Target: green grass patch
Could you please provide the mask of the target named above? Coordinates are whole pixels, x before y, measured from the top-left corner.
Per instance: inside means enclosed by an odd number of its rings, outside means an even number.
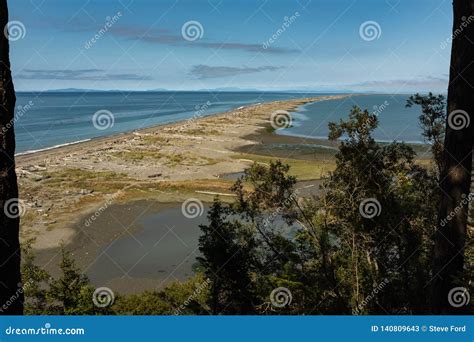
[[[46,172],[43,174],[51,177],[44,181],[44,185],[51,188],[56,188],[61,190],[70,189],[85,189],[107,193],[111,193],[123,188],[126,183],[134,181],[125,174],[108,171],[94,171],[79,169],[68,168],[63,170],[52,172]]]
[[[286,158],[277,158],[266,156],[257,155],[249,154],[241,154],[233,157],[233,158],[238,159],[248,159],[256,162],[268,164],[270,163],[270,161],[280,160],[284,163],[290,166],[289,175],[296,176],[298,180],[305,180],[320,179],[326,176],[331,171],[335,170],[335,161],[330,160],[322,161],[302,160]]]

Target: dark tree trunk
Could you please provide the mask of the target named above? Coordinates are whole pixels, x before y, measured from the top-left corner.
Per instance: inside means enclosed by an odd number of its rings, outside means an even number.
[[[456,308],[450,305],[448,298],[449,291],[459,285],[456,280],[463,272],[468,207],[465,196],[469,195],[471,179],[474,126],[474,18],[474,0],[453,0],[454,21],[447,109],[448,115],[441,181],[442,196],[439,213],[439,222],[435,245],[433,291],[433,310],[437,313],[462,313],[467,307]],[[466,117],[461,121],[462,115]],[[464,111],[467,115],[458,111]]]
[[[4,29],[8,22],[7,0],[0,0],[0,127],[0,314],[23,314],[23,296],[21,284],[20,265],[19,231],[18,198],[18,191],[14,160],[15,142],[13,126],[14,120],[15,94],[11,76],[9,56],[9,41]]]

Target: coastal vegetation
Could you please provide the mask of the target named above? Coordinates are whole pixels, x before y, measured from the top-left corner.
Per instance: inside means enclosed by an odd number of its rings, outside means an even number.
[[[440,146],[436,142],[442,140],[444,132],[438,125],[443,116],[444,97],[431,95],[423,96],[418,94],[408,99],[408,105],[421,105],[420,121],[434,156],[428,167],[417,164],[415,151],[405,143],[378,144],[371,135],[378,125],[378,116],[354,106],[346,120],[330,124],[329,140],[337,140],[344,136],[335,154],[334,168],[327,174],[317,196],[300,196],[295,186],[299,178],[292,174],[290,165],[278,160],[255,161],[227,190],[236,195],[224,201],[215,196],[207,215],[207,223],[200,226],[199,256],[194,275],[184,282],[176,282],[160,290],[131,295],[117,295],[104,309],[90,304],[95,289],[74,263],[70,254],[63,250],[59,276],[55,280],[35,264],[29,248],[25,248],[23,272],[26,291],[26,312],[48,314],[147,314],[151,315],[264,314],[432,314],[431,294],[427,289],[433,278],[432,262],[435,245],[437,211],[441,196],[438,190]],[[457,277],[456,285],[471,289],[472,269],[466,267]],[[468,255],[472,254],[472,246],[466,250]]]
[[[454,19],[448,95],[416,94],[407,98],[406,106],[420,108],[419,121],[425,144],[376,141],[375,136],[380,114],[355,105],[341,121],[329,123],[328,140],[278,136],[273,114],[286,116],[285,128],[292,128],[291,112],[308,103],[349,98],[350,94],[311,97],[259,103],[213,116],[202,117],[202,108],[189,120],[100,138],[77,144],[20,156],[15,155],[15,112],[16,100],[10,66],[7,0],[0,0],[0,164],[0,275],[0,314],[22,315],[285,315],[343,314],[348,315],[387,314],[464,314],[472,312],[470,294],[474,293],[474,245],[469,216],[472,224],[472,173],[474,137],[474,102],[472,96],[474,27],[464,21],[472,17],[473,1],[453,0]],[[131,205],[142,199],[161,204],[180,204],[189,199],[208,204],[206,222],[199,224],[198,254],[191,276],[142,292],[119,293],[106,287],[96,287],[70,245],[113,203]],[[59,263],[53,272],[37,262],[37,251],[59,255]],[[256,68],[219,67],[220,73],[274,71],[281,68],[275,66]],[[117,231],[90,230],[102,240],[95,247],[117,240]],[[87,68],[82,80],[94,80]],[[244,44],[226,43],[235,51]],[[462,303],[453,303],[453,289]],[[64,77],[64,71],[53,70],[55,74]],[[33,72],[38,78],[45,72]],[[208,70],[203,64],[197,71]]]

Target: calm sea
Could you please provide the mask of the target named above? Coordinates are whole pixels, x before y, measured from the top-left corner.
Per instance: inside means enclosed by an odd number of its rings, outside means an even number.
[[[46,149],[57,146],[161,124],[169,123],[194,117],[206,116],[251,104],[287,99],[308,97],[312,94],[243,92],[141,92],[121,93],[117,92],[59,93],[48,92],[44,93],[17,93],[16,129],[17,153],[21,153]],[[417,123],[418,110],[403,107],[408,96],[396,95],[371,95],[369,96],[354,96],[348,99],[323,102],[302,106],[298,112],[293,115],[293,126],[287,129],[279,130],[278,134],[285,134],[318,137],[327,137],[327,123],[346,116],[351,106],[357,104],[372,111],[376,110],[375,106],[384,106],[379,114],[381,125],[375,136],[381,140],[392,140],[421,141],[420,130]],[[102,122],[106,126],[93,125],[93,115],[99,111],[107,111],[113,114],[113,125],[109,122]]]
[[[418,117],[420,114],[420,109],[416,107],[410,108],[405,107],[409,95],[366,95],[362,96],[353,96],[339,100],[326,101],[311,103],[300,107],[296,113],[292,114],[292,122],[291,127],[277,130],[278,134],[319,138],[327,138],[328,134],[328,122],[339,122],[340,119],[346,119],[350,111],[353,106],[358,106],[378,116],[379,122],[379,127],[375,130],[374,135],[375,139],[379,141],[386,141],[390,142],[395,140],[416,143],[422,143],[423,139],[418,121]]]

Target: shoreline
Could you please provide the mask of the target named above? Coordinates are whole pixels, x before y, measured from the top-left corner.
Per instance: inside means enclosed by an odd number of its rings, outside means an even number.
[[[37,153],[43,152],[59,148],[72,145],[83,143],[87,142],[92,140],[92,138],[88,139],[85,139],[56,145],[50,147],[46,147],[42,149],[33,150],[29,150],[21,152],[16,153],[15,156],[15,157]]]
[[[121,218],[122,213],[131,210],[139,214],[158,212],[182,202],[188,198],[197,198],[205,203],[212,201],[214,192],[225,193],[234,181],[222,176],[241,172],[255,161],[266,161],[270,160],[240,149],[253,147],[271,141],[287,142],[288,139],[266,132],[271,113],[277,110],[294,110],[302,103],[334,99],[334,97],[312,98],[272,102],[244,107],[231,111],[200,118],[151,127],[94,139],[81,143],[19,156],[17,160],[17,171],[19,176],[20,196],[25,203],[26,213],[21,220],[22,241],[35,238],[33,247],[37,256],[37,263],[54,275],[58,272],[57,263],[61,245],[71,251],[82,269],[87,270],[101,254],[100,250],[124,235],[143,230],[138,223],[127,221],[127,215]],[[314,166],[325,162],[315,161],[307,166],[306,160],[295,161],[295,167],[310,179],[317,178],[332,167],[319,169],[319,174],[314,173]],[[101,208],[105,208],[95,224],[85,225],[86,220]],[[152,284],[149,279],[140,279],[136,287],[143,289],[144,284]],[[126,223],[125,229],[110,217],[112,216]],[[123,280],[116,279],[114,286],[123,286]],[[303,142],[297,138],[293,142]],[[259,141],[259,137],[266,141]]]
[[[208,115],[179,120],[174,122],[168,123],[157,124],[138,129],[135,129],[123,132],[113,133],[109,135],[90,138],[59,144],[41,149],[24,151],[15,153],[17,163],[22,161],[29,156],[47,154],[58,151],[62,152],[70,147],[84,147],[88,144],[106,142],[130,135],[143,133],[147,133],[152,130],[153,131],[162,128],[181,126],[188,122],[193,122],[209,118],[214,118],[230,114],[241,110],[248,109],[261,105],[277,102],[287,102],[285,101],[271,101],[261,103],[246,105],[248,106],[240,106],[237,108],[231,110]],[[298,100],[307,100],[307,98],[297,99]],[[294,100],[286,100],[290,102]]]
[[[124,132],[110,134],[110,135],[91,138],[50,146],[43,149],[22,151],[15,154],[17,165],[29,162],[30,158],[42,156],[46,157],[55,152],[62,153],[72,152],[73,150],[88,147],[87,145],[106,143],[121,138],[125,138],[132,135],[141,134],[146,134],[157,130],[182,126],[188,122],[192,123],[213,118],[218,119],[230,115],[234,115],[236,112],[255,109],[256,107],[280,103],[297,102],[303,102],[294,106],[290,112],[294,112],[298,106],[320,101],[328,101],[340,99],[352,96],[358,96],[362,94],[343,94],[339,95],[327,95],[297,99],[281,100],[260,103],[243,106],[227,111],[199,117],[180,120],[175,122],[159,124]],[[274,134],[280,137],[290,137],[298,139],[321,141],[328,140],[319,138],[294,136],[292,135],[284,135]]]
[[[42,249],[57,247],[61,240],[68,244],[75,233],[70,227],[84,215],[98,207],[118,190],[124,192],[113,201],[118,202],[150,198],[159,194],[159,201],[180,201],[184,194],[193,194],[197,190],[222,192],[226,190],[226,182],[223,176],[240,172],[255,162],[266,162],[270,159],[280,158],[289,164],[301,181],[321,178],[334,168],[333,154],[339,143],[326,139],[308,138],[278,134],[273,129],[269,131],[271,113],[277,110],[295,111],[301,106],[312,102],[337,100],[355,95],[347,94],[274,101],[244,106],[226,112],[164,124],[155,125],[137,130],[115,134],[17,156],[16,165],[20,190],[20,198],[24,203],[26,214],[22,219],[22,239],[36,238],[35,248]],[[298,144],[299,149],[287,148]],[[311,161],[312,165],[305,165],[305,161]],[[63,234],[56,234],[59,228]]]
[[[276,110],[294,111],[299,105],[311,102],[338,99],[352,95],[336,95],[281,101],[275,101],[247,106],[227,112],[161,125],[156,125],[138,130],[93,139],[83,142],[28,154],[19,155],[15,160],[20,189],[20,195],[26,210],[22,220],[22,240],[35,238],[35,249],[56,248],[62,241],[66,246],[76,233],[71,226],[85,214],[94,210],[117,191],[123,191],[114,201],[121,202],[152,197],[164,202],[179,201],[187,194],[194,194],[195,190],[206,190],[225,191],[227,186],[221,175],[239,172],[252,164],[248,157],[238,150],[244,147],[259,144],[257,137],[262,129],[269,124],[270,114]]]
[[[132,212],[136,212],[137,218],[177,207],[187,199],[196,198],[205,203],[212,202],[215,193],[226,194],[235,180],[231,175],[238,175],[254,162],[268,163],[271,159],[280,159],[291,166],[291,170],[304,188],[305,197],[316,193],[320,179],[335,167],[334,154],[339,143],[323,139],[312,139],[275,134],[270,128],[270,114],[277,110],[295,111],[303,104],[337,99],[351,95],[338,95],[313,98],[278,101],[246,106],[227,112],[140,129],[38,152],[18,156],[17,163],[21,197],[25,203],[26,213],[22,218],[22,241],[35,238],[33,247],[38,258],[37,262],[54,275],[57,270],[57,259],[61,244],[72,252],[80,267],[86,270],[101,256],[102,250],[122,237],[144,229],[139,223],[129,219]],[[154,284],[150,279],[140,278],[134,286],[138,291]],[[86,224],[88,218],[100,210],[101,214],[93,224]],[[126,280],[115,278],[113,285],[125,289]],[[231,198],[224,195],[223,200]]]
[[[251,109],[256,106],[268,104],[276,102],[299,101],[304,101],[308,99],[317,99],[320,97],[310,97],[306,98],[302,98],[262,102],[240,106],[236,108],[212,114],[197,116],[198,117],[193,116],[187,119],[183,119],[176,121],[165,123],[155,124],[142,128],[113,133],[108,135],[93,137],[75,141],[67,142],[34,150],[28,150],[14,153],[16,158],[37,154],[46,153],[52,150],[57,150],[71,146],[95,142],[122,137],[122,136],[131,134],[144,132],[150,130],[155,130],[164,127],[172,127],[175,125],[182,125],[188,122],[192,122],[199,120],[225,115],[246,109]],[[324,95],[324,97],[341,96],[341,98],[354,95],[361,95],[359,94],[354,94],[346,95],[343,94],[339,95]]]
[[[344,94],[332,95],[317,95],[313,97],[263,102],[259,103],[246,105],[225,111],[203,116],[198,116],[167,123],[156,124],[142,128],[121,132],[113,133],[109,135],[94,137],[75,141],[67,142],[35,150],[28,150],[15,153],[16,160],[21,160],[23,157],[57,151],[72,146],[81,146],[81,144],[105,142],[111,139],[115,139],[136,133],[145,133],[150,130],[155,130],[161,128],[172,127],[176,125],[182,125],[188,122],[192,122],[209,118],[219,117],[242,110],[248,110],[263,105],[281,102],[281,103],[299,101],[304,102],[297,106],[290,112],[298,112],[298,107],[302,107],[321,100],[327,101],[341,99],[353,96],[364,96],[373,94],[366,94],[352,93]],[[280,134],[275,131],[275,135],[282,137],[289,137],[306,140],[323,141],[327,141],[327,137],[319,136],[315,137],[297,134]],[[427,145],[422,141],[403,141],[411,145]],[[385,140],[377,140],[377,142],[384,143],[389,143],[393,141]],[[385,95],[376,93],[375,95]],[[315,101],[306,101],[312,99]]]

